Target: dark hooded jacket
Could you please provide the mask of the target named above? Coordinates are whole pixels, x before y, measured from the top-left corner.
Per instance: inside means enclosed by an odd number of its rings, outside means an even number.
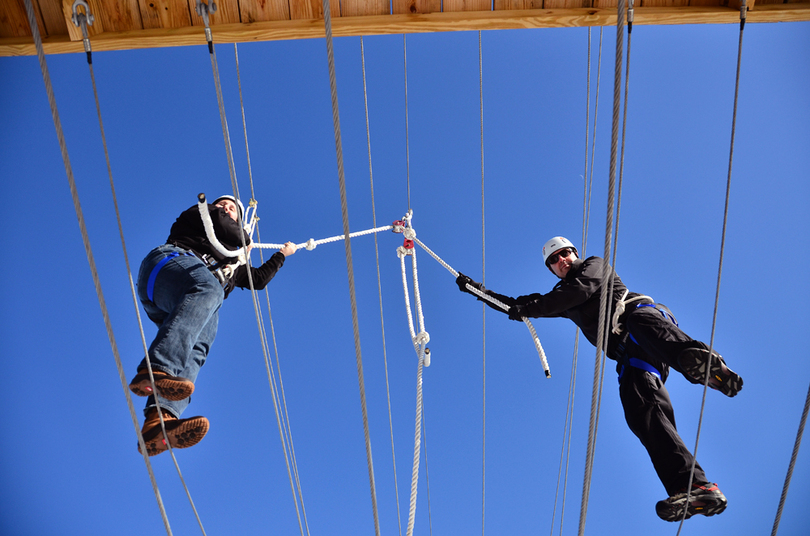
[[[205,255],[216,266],[236,263],[237,257],[224,257],[213,247],[207,237],[198,206],[194,205],[182,213],[172,226],[166,242],[193,252],[198,257],[204,260]],[[217,239],[230,251],[234,251],[242,247],[242,238],[248,246],[251,242],[249,235],[222,209],[212,204],[207,205]],[[250,267],[254,289],[262,290],[283,265],[285,260],[284,254],[279,251],[274,253],[267,261],[258,268]],[[250,288],[248,277],[247,266],[241,264],[224,286],[225,298],[235,287]]]

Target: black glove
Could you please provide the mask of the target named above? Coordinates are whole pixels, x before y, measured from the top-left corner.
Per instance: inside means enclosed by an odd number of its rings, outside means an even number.
[[[475,295],[465,286],[468,284],[473,287],[479,290],[483,290],[483,286],[479,283],[476,282],[469,277],[459,272],[456,282],[458,286],[460,291]]]
[[[516,304],[511,306],[508,312],[509,318],[516,321],[522,321],[523,317],[527,316],[525,312],[525,306]]]

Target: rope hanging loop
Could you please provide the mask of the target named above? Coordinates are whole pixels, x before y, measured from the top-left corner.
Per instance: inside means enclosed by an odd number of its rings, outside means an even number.
[[[216,236],[208,209],[205,193],[200,193],[198,196],[198,207],[205,231],[210,244],[222,255],[226,257],[240,257],[240,261],[245,258],[244,253],[244,248],[240,248],[234,251],[227,250],[221,243]]]

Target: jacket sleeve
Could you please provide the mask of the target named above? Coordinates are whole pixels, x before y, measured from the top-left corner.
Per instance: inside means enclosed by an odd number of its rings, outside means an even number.
[[[487,294],[510,306],[517,305],[522,306],[522,312],[525,316],[533,318],[548,317],[567,317],[566,312],[590,299],[600,289],[602,278],[602,259],[594,256],[582,262],[581,268],[572,273],[564,280],[559,281],[552,290],[546,294],[535,293],[514,298],[486,290]],[[493,309],[503,312],[500,308],[487,302]]]
[[[286,258],[284,254],[279,251],[273,254],[264,264],[257,268],[249,267],[243,265],[237,268],[233,277],[234,285],[241,288],[250,288],[250,283],[247,273],[248,268],[250,269],[253,283],[253,288],[257,290],[262,290],[273,278],[284,263]]]

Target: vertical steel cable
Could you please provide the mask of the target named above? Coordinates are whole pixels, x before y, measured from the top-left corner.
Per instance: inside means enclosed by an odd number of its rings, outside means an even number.
[[[482,284],[486,285],[485,226],[485,208],[484,153],[484,119],[482,37],[480,29],[478,35],[479,69],[480,122],[481,181],[481,211],[482,233]],[[482,302],[482,353],[483,357],[482,374],[482,469],[482,536],[485,532],[486,478],[486,312],[487,306]]]
[[[624,30],[625,0],[619,0],[618,7],[614,77],[613,115],[611,143],[608,200],[604,252],[603,281],[612,274],[610,266],[610,256],[613,228],[614,196],[618,137],[619,111],[620,104]],[[602,367],[601,354],[606,345],[608,331],[605,327],[607,316],[608,286],[603,284],[601,289],[599,323],[594,373],[594,379],[585,470],[579,526],[579,535],[583,536],[587,511],[598,422],[598,409],[601,392]]]
[[[107,333],[116,362],[121,382],[127,396],[128,407],[139,441],[140,448],[145,462],[167,534],[171,536],[172,532],[165,509],[140,431],[138,419],[129,392],[127,379],[124,372],[103,293],[84,218],[72,169],[50,77],[35,14],[31,0],[25,0],[25,7],[28,20],[32,33],[50,107],[73,202],[79,225],[83,243],[98,299],[104,320]]]
[[[806,399],[793,449],[791,458],[782,491],[772,531],[770,536],[776,536],[787,494],[802,438],[803,433],[810,407],[810,389],[809,387]]]
[[[266,305],[278,372],[278,386],[269,353],[269,346],[265,324],[258,301],[255,289],[251,288],[254,306],[262,347],[264,360],[273,402],[289,480],[294,502],[300,532],[303,536],[305,530],[309,534],[308,524],[293,442],[292,434],[280,366],[280,358],[276,341],[269,298],[269,290],[265,288]],[[235,63],[243,128],[250,185],[251,199],[255,199],[255,192],[246,123],[246,116],[243,98],[237,43],[234,43]],[[261,241],[259,227],[257,222],[256,231],[260,243]],[[262,250],[259,248],[260,262],[264,262]],[[252,286],[252,277],[249,282]]]
[[[411,211],[410,182],[409,144],[409,122],[408,99],[408,88],[407,65],[407,46],[406,35],[403,33],[403,53],[404,75],[404,88],[405,110],[405,127],[406,171],[407,198],[408,202],[408,210]]]
[[[593,124],[593,139],[591,147],[591,164],[590,175],[588,179],[588,192],[587,196],[588,200],[586,220],[589,221],[590,217],[590,204],[592,196],[593,176],[597,128],[599,96],[601,83],[601,63],[603,35],[603,27],[600,27],[600,32],[599,47],[597,61],[597,75],[595,101],[595,106]],[[586,226],[583,244],[583,258],[584,258],[588,240],[589,229]],[[590,58],[590,32],[589,34],[589,60]]]
[[[735,135],[736,131],[736,120],[740,79],[742,50],[746,11],[746,2],[743,0],[740,10],[740,27],[738,45],[738,54],[736,68],[735,90],[733,108],[729,157],[724,210],[716,290],[709,349],[709,360],[706,367],[706,374],[704,380],[704,387],[693,455],[693,460],[687,487],[686,506],[689,504],[698,450],[710,374],[716,328],[724,253],[728,217]],[[681,519],[677,533],[679,535],[683,526],[688,508],[684,508],[683,516]]]
[[[385,333],[379,257],[378,240],[375,232],[374,237],[376,265],[378,284],[378,293],[379,297],[383,353],[386,388],[391,444],[394,484],[397,512],[399,534],[402,534],[401,516],[396,465],[390,391]],[[366,77],[363,36],[360,37],[362,71],[363,77],[363,90],[369,163],[370,188],[373,223],[373,227],[377,227],[375,199],[371,151],[369,118]]]
[[[380,532],[370,436],[365,391],[356,298],[354,280],[347,201],[341,137],[336,77],[332,37],[330,5],[330,0],[323,0],[323,4],[328,66],[337,161],[343,228],[351,307],[357,370],[363,420],[369,480],[375,530],[375,534],[379,536]]]

